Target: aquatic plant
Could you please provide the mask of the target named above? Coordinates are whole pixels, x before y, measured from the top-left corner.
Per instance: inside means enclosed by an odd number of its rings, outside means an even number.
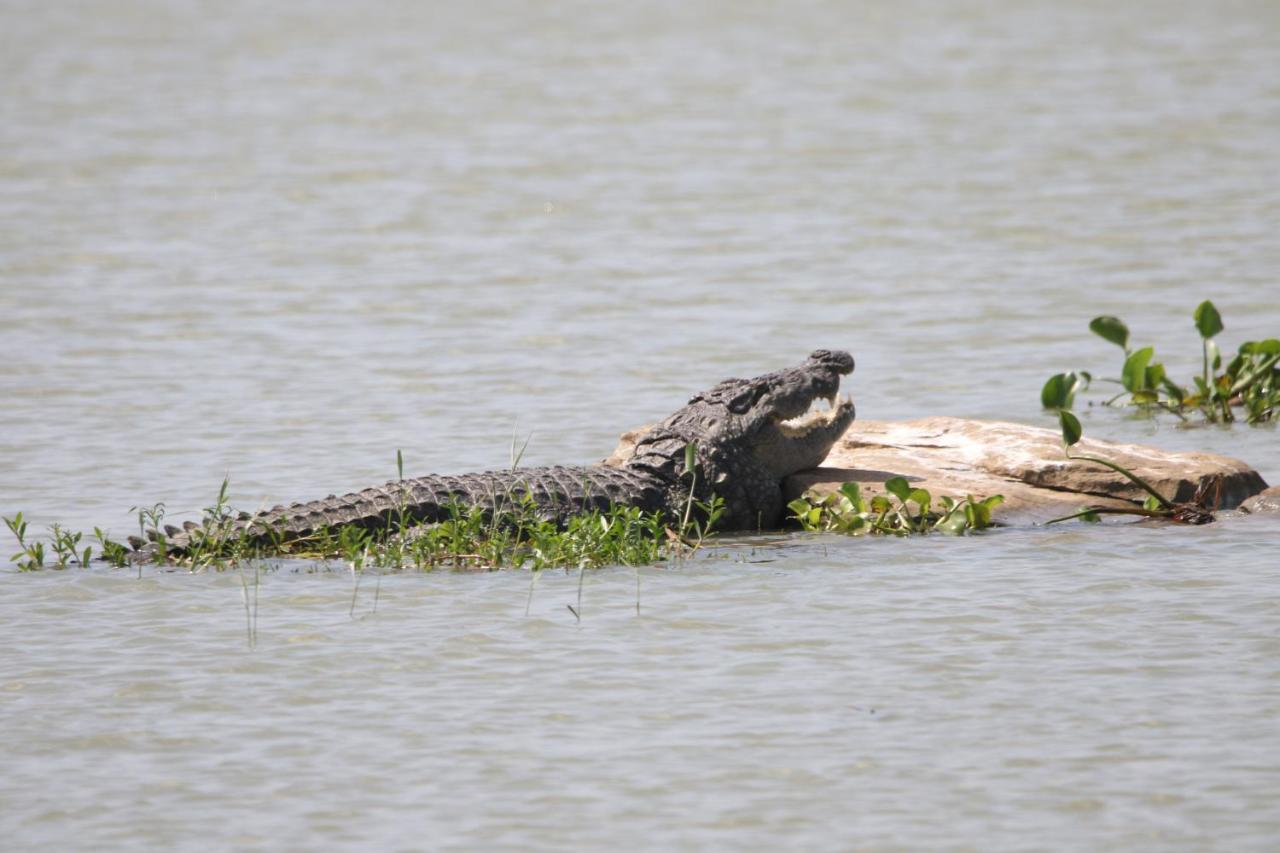
[[[26,538],[27,525],[22,512],[18,512],[13,518],[4,517],[3,520],[17,540],[20,550],[8,558],[22,570],[28,571],[43,567],[45,555],[43,542],[38,541],[28,542]]]
[[[1058,413],[1063,442],[1064,453],[1069,460],[1090,463],[1105,467],[1118,473],[1147,493],[1147,497],[1141,504],[1135,503],[1130,507],[1107,507],[1091,506],[1071,515],[1051,520],[1049,524],[1075,519],[1098,523],[1100,514],[1127,514],[1160,519],[1183,524],[1205,524],[1215,520],[1214,511],[1220,497],[1221,481],[1204,481],[1190,502],[1176,502],[1163,495],[1145,480],[1126,468],[1104,457],[1082,454],[1072,454],[1070,449],[1083,438],[1083,429],[1077,417],[1065,409],[1059,409]],[[1211,490],[1215,490],[1213,506],[1208,503]]]
[[[94,527],[95,537],[98,541],[102,554],[102,558],[115,568],[122,568],[129,563],[129,553],[126,547],[109,539],[106,533],[100,527]],[[89,561],[87,559],[83,565],[87,565]]]
[[[1181,386],[1169,378],[1162,363],[1154,361],[1155,351],[1150,345],[1132,351],[1129,344],[1130,332],[1125,322],[1114,316],[1096,316],[1089,324],[1090,331],[1124,350],[1120,378],[1100,380],[1120,385],[1122,390],[1103,405],[1130,405],[1150,414],[1164,410],[1186,421],[1189,414],[1199,414],[1206,422],[1232,422],[1237,420],[1237,409],[1247,423],[1256,424],[1274,420],[1280,412],[1280,339],[1272,338],[1241,343],[1235,356],[1225,363],[1215,339],[1225,328],[1221,315],[1210,300],[1203,301],[1191,315],[1202,342],[1202,372]],[[1054,374],[1041,389],[1041,404],[1047,409],[1072,410],[1076,393],[1088,389],[1094,378],[1088,371]]]
[[[811,490],[788,504],[792,518],[806,531],[834,532],[851,535],[875,534],[904,535],[940,532],[959,535],[992,527],[992,510],[1005,500],[1000,494],[977,500],[972,494],[963,499],[942,496],[938,499],[940,510],[934,510],[932,494],[921,488],[912,488],[904,477],[894,477],[884,482],[885,490],[897,500],[896,506],[887,495],[876,495],[868,501],[862,494],[858,482],[843,483],[837,491],[820,496]]]

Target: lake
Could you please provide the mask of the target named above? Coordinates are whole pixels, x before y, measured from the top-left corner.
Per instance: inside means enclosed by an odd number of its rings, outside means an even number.
[[[248,509],[365,487],[405,475],[501,468],[527,437],[523,465],[592,463],[608,454],[621,432],[664,416],[718,380],[790,366],[818,347],[850,349],[859,365],[843,384],[867,420],[953,415],[1054,425],[1038,404],[1044,379],[1065,369],[1117,376],[1122,352],[1087,331],[1092,316],[1120,315],[1180,380],[1201,368],[1192,309],[1211,298],[1226,320],[1221,345],[1280,335],[1280,14],[1274,4],[915,2],[441,4],[33,3],[0,4],[0,514],[124,536],[137,526],[132,507],[164,502],[170,520],[198,518],[228,476],[234,503]],[[0,833],[14,849],[1104,849],[1269,850],[1280,835],[1280,519],[1234,517],[1204,528],[1064,525],[890,541],[783,533],[731,538],[685,562],[588,572],[580,587],[577,572],[406,573],[374,578],[297,563],[240,573],[0,570]],[[1276,427],[1190,427],[1081,404],[1086,435],[1238,456],[1280,485]]]

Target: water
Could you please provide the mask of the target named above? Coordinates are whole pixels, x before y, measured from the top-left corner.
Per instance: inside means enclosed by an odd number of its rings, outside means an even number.
[[[411,473],[504,466],[513,433],[532,434],[526,464],[588,462],[606,455],[620,432],[666,414],[708,384],[793,363],[817,346],[850,348],[859,361],[849,385],[866,419],[952,414],[1046,423],[1036,404],[1041,382],[1063,368],[1118,373],[1119,351],[1084,331],[1094,314],[1117,313],[1181,377],[1199,366],[1191,308],[1212,297],[1226,319],[1225,345],[1279,333],[1280,17],[1271,3],[1034,5],[1006,3],[557,5],[312,4],[265,13],[258,4],[8,3],[0,27],[0,510],[47,523],[131,529],[129,507],[164,500],[172,517],[195,517],[228,473],[238,506],[310,498],[391,478],[399,448]],[[14,848],[777,848],[1269,849],[1280,830],[1280,669],[1279,524],[1240,518],[1201,530],[1058,528],[909,543],[766,536],[639,576],[625,568],[590,574],[576,622],[577,575],[510,573],[387,577],[354,591],[349,574],[282,570],[260,578],[256,647],[249,648],[241,577],[99,571],[0,576],[0,832]],[[1231,453],[1280,483],[1275,428],[1193,429],[1086,412],[1087,435]]]

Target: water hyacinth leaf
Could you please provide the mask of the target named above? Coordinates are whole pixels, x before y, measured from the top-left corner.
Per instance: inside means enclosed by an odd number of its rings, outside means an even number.
[[[787,503],[787,508],[793,513],[793,517],[800,519],[806,518],[812,506],[809,501],[803,498],[797,498]]]
[[[1205,300],[1194,310],[1193,317],[1196,326],[1202,338],[1207,339],[1211,338],[1223,331],[1224,327],[1220,314],[1211,301]]]
[[[852,507],[855,512],[865,512],[867,507],[864,499],[861,495],[860,486],[858,482],[847,482],[841,485],[840,490],[841,494],[848,499]]]
[[[1143,503],[1143,508],[1147,510],[1158,511],[1162,509],[1163,505],[1161,501],[1154,496],[1148,495]]]
[[[918,488],[911,490],[908,495],[907,500],[915,502],[919,506],[926,509],[931,505],[931,495],[927,490]]]
[[[983,501],[978,502],[989,510],[993,510],[997,506],[1002,505],[1005,501],[1005,496],[998,494],[987,497]]]
[[[891,508],[891,503],[884,495],[878,495],[872,498],[871,505],[871,510],[878,514],[883,514],[888,512]]]
[[[934,529],[944,533],[955,535],[962,535],[970,526],[969,521],[964,512],[958,509],[953,508],[948,511],[946,516],[936,524]]]
[[[1122,372],[1122,384],[1130,393],[1145,390],[1146,370],[1148,365],[1154,354],[1154,348],[1149,346],[1134,352],[1127,357]]]
[[[1047,409],[1071,409],[1075,394],[1081,384],[1079,379],[1075,373],[1059,373],[1049,378],[1043,387],[1041,393],[1041,402],[1043,407]]]
[[[898,476],[885,481],[885,489],[903,502],[907,501],[911,491],[911,487],[905,478]]]
[[[1165,377],[1161,383],[1167,394],[1177,403],[1181,405],[1186,404],[1189,395],[1187,389],[1180,386]]]
[[[990,526],[994,508],[1004,502],[1004,497],[1000,495],[994,495],[979,501],[970,495],[967,502],[966,513],[974,529],[984,529]]]
[[[1082,427],[1077,417],[1069,411],[1063,410],[1059,410],[1059,416],[1060,424],[1064,445],[1069,447],[1078,443],[1082,436]]]
[[[1104,339],[1119,346],[1128,353],[1129,328],[1116,316],[1096,316],[1089,324],[1090,330]]]
[[[1245,354],[1241,353],[1235,356],[1228,364],[1225,370],[1226,374],[1233,378],[1238,377],[1245,365],[1250,363],[1250,359]]]
[[[1280,355],[1280,339],[1276,339],[1272,338],[1261,341],[1252,341],[1242,344],[1238,351],[1242,354],[1249,355]]]

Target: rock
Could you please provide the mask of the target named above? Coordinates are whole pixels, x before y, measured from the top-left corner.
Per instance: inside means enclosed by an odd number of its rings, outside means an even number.
[[[1243,502],[1240,506],[1241,511],[1255,514],[1272,513],[1280,513],[1280,487],[1272,487],[1266,489]]]
[[[856,421],[819,468],[792,475],[783,484],[787,501],[811,489],[821,493],[835,490],[844,482],[857,481],[868,496],[884,493],[884,480],[903,475],[915,487],[925,488],[936,498],[945,495],[953,497],[1003,495],[1006,502],[995,511],[996,520],[1006,524],[1031,524],[1070,514],[1087,506],[1124,507],[1143,500],[1147,494],[1117,472],[1093,463],[1065,459],[1059,431],[1011,423],[935,417],[906,422]],[[1190,500],[1201,485],[1221,490],[1218,507],[1232,509],[1268,487],[1259,474],[1241,461],[1215,454],[1170,452],[1146,446],[1085,439],[1072,448],[1073,455],[1095,455],[1111,460],[1146,480],[1161,493],[1177,502]],[[605,464],[615,464],[629,457],[646,428],[627,433]],[[1280,494],[1273,494],[1267,506],[1280,511]]]

